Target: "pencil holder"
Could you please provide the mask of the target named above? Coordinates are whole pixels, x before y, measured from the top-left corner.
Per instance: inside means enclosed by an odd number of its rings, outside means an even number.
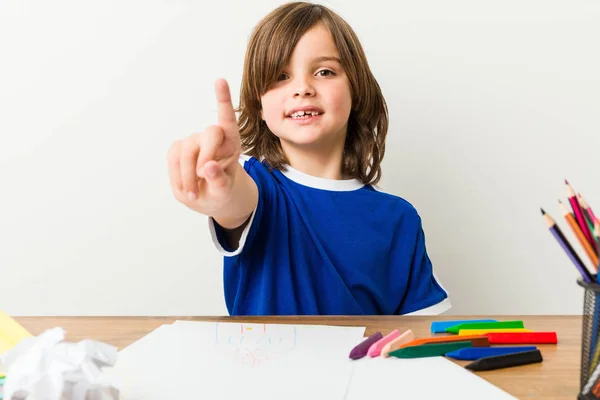
[[[599,339],[600,317],[600,285],[596,283],[588,283],[578,278],[578,284],[584,288],[583,316],[582,323],[581,367],[580,368],[580,391],[584,387],[588,379],[600,361],[600,346],[598,346]]]

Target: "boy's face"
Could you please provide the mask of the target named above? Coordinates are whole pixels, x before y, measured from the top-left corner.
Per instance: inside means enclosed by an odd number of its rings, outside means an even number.
[[[305,33],[298,42],[292,54],[290,61],[279,78],[262,97],[262,117],[271,131],[280,138],[284,152],[294,147],[315,145],[336,146],[345,141],[348,120],[351,109],[351,93],[349,81],[339,61],[339,55],[330,32],[323,24],[318,24]],[[304,115],[293,111],[298,109],[304,110]]]

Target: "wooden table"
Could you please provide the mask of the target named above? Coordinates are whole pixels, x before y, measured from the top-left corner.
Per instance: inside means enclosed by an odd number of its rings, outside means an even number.
[[[417,337],[431,336],[430,325],[432,321],[484,318],[492,318],[500,320],[511,320],[522,319],[527,328],[538,331],[557,331],[559,340],[559,345],[538,345],[544,357],[543,363],[477,373],[478,375],[520,399],[575,400],[579,391],[580,348],[581,340],[581,317],[576,316],[452,316],[418,317],[375,316],[363,317],[241,317],[14,317],[35,336],[52,327],[60,326],[67,331],[67,340],[76,341],[88,338],[110,343],[120,349],[141,338],[161,325],[178,320],[225,321],[265,323],[319,324],[349,326],[366,326],[365,336],[380,330],[384,334],[394,329],[412,329]],[[454,361],[464,366],[467,362]]]

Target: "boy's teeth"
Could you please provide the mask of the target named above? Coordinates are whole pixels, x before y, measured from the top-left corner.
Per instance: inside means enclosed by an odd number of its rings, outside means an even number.
[[[319,112],[315,111],[310,112],[304,111],[299,111],[294,113],[290,116],[293,118],[301,118],[305,116],[315,116],[319,115]]]

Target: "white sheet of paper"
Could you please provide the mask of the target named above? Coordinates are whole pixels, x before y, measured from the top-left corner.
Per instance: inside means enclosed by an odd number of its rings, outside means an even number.
[[[364,327],[340,327],[307,325],[219,323],[183,321],[169,326],[163,326],[120,352],[118,360],[110,375],[119,379],[123,400],[149,400],[169,398],[231,398],[290,399],[306,400],[311,398],[344,399],[353,367],[348,357],[350,349],[364,336]]]
[[[119,358],[109,374],[120,384],[122,400],[155,400],[167,398],[198,398],[227,399],[238,398],[267,400],[272,399],[300,399],[363,400],[370,397],[435,399],[442,398],[459,398],[463,400],[514,400],[514,397],[460,366],[442,357],[407,359],[368,357],[358,360],[350,360],[348,356],[351,349],[363,340],[364,328],[303,325],[227,323],[177,321],[171,325],[164,325],[119,352]]]
[[[389,358],[365,358],[353,362],[354,367],[348,391],[348,395],[344,400],[364,400],[368,398],[392,398],[405,399],[409,398],[428,399],[493,400],[516,400],[516,398],[464,368],[443,357],[433,357],[409,359]]]

